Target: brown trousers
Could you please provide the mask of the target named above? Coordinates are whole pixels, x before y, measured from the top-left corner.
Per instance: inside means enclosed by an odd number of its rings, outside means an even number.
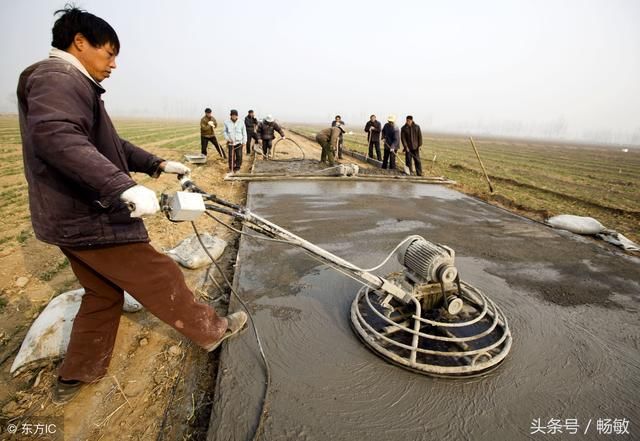
[[[187,287],[181,270],[173,260],[157,251],[147,243],[134,243],[86,249],[60,248],[69,260],[72,269],[86,292],[73,325],[65,359],[58,371],[63,380],[95,381],[105,375],[111,358],[123,305],[125,290],[143,305],[147,310],[203,348],[209,347],[222,337],[227,328],[227,320],[218,316],[213,308],[196,301],[191,290]]]

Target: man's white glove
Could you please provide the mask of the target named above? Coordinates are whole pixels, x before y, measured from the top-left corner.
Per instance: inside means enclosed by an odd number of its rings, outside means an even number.
[[[208,123],[207,123],[209,126],[214,127],[214,122],[212,121],[208,121]]]
[[[160,210],[158,199],[155,192],[146,187],[140,185],[136,185],[126,190],[120,195],[120,199],[129,205],[132,210],[131,217],[141,217],[145,215],[153,214]]]
[[[189,174],[192,171],[188,167],[183,164],[179,162],[173,161],[167,161],[162,170],[166,173],[171,173],[181,175]]]

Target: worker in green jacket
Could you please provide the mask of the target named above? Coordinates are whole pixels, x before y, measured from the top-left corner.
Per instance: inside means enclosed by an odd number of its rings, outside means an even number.
[[[344,132],[341,122],[337,122],[331,127],[321,130],[316,136],[316,141],[322,146],[321,162],[326,163],[330,166],[334,166],[334,152],[339,148],[340,137]]]

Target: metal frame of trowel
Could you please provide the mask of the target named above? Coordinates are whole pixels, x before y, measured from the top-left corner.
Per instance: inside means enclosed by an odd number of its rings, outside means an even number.
[[[340,272],[364,285],[352,303],[351,322],[356,333],[371,349],[390,361],[408,369],[427,375],[448,377],[481,375],[498,366],[510,351],[512,339],[506,318],[500,309],[480,291],[456,278],[458,302],[464,299],[466,304],[478,311],[477,317],[456,323],[428,319],[422,316],[422,297],[401,281],[391,280],[362,269],[296,235],[241,206],[207,193],[197,187],[187,176],[180,181],[185,192],[177,192],[174,196],[162,195],[161,207],[169,219],[178,221],[193,220],[208,210],[230,216],[241,221],[244,226],[273,240],[300,247],[313,257],[329,265]],[[360,301],[369,303],[369,308],[397,332],[405,332],[412,336],[410,345],[395,342],[371,327],[363,317],[359,307]],[[370,292],[375,294],[377,307],[392,309],[391,303],[407,305],[412,304],[415,312],[407,316],[415,321],[412,327],[393,321],[371,304]],[[418,357],[426,355],[441,357],[456,357],[465,361],[466,365],[444,366],[418,362]],[[488,322],[488,328],[476,335],[460,337],[451,332],[456,328],[474,325],[482,320]],[[424,340],[442,342],[448,346],[457,346],[460,351],[439,351],[422,347]],[[492,334],[496,329],[500,335],[497,340],[484,346],[472,347],[468,344]],[[410,355],[404,358],[389,350],[390,344],[402,351],[408,351]],[[426,327],[435,327],[445,335],[428,334],[422,330]],[[444,284],[441,284],[445,305],[449,306]]]

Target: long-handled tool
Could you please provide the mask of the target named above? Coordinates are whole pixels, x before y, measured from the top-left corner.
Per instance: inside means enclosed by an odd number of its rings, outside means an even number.
[[[474,142],[472,137],[469,137],[471,144],[476,155],[488,184],[490,192],[493,193],[494,191],[491,182],[484,166]]]
[[[476,288],[460,280],[457,269],[454,264],[455,254],[451,248],[430,242],[419,236],[409,236],[398,245],[381,264],[373,268],[363,269],[315,245],[239,205],[223,200],[200,189],[187,177],[182,177],[181,182],[184,191],[172,195],[162,194],[161,208],[171,221],[194,221],[200,214],[211,211],[227,215],[239,220],[248,228],[263,236],[253,236],[297,246],[312,256],[363,285],[352,303],[350,317],[354,331],[366,346],[386,360],[419,373],[435,376],[473,376],[482,374],[498,366],[510,351],[512,339],[506,318],[498,306]],[[403,270],[385,277],[375,274],[396,253]]]
[[[235,145],[231,144],[233,143],[228,143],[229,148],[230,146],[230,151],[231,159],[230,168],[229,172],[232,173],[234,172],[235,166],[235,161],[236,157],[235,150]]]

